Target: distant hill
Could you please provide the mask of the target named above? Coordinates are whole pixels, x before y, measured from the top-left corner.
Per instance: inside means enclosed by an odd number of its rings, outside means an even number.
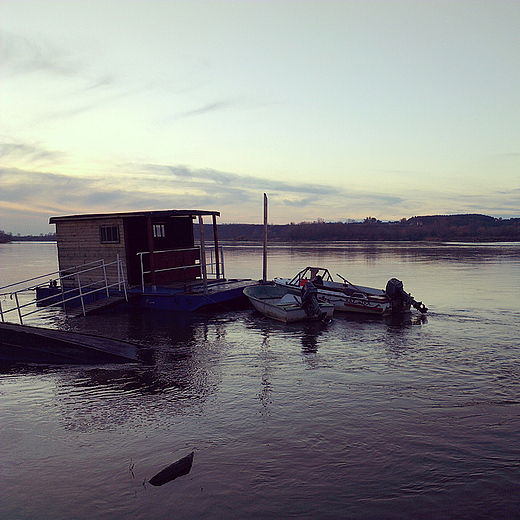
[[[497,218],[480,214],[462,214],[460,215],[445,215],[423,216],[413,217],[407,220],[408,223],[426,225],[444,225],[457,226],[476,225],[492,226],[501,225],[502,222],[507,222]]]
[[[307,222],[268,226],[268,241],[294,242],[317,241],[458,241],[467,242],[520,241],[520,218],[503,219],[477,214],[451,215],[417,216],[395,222],[383,222],[369,216],[362,222]],[[218,231],[220,240],[243,241],[261,241],[263,237],[263,226],[259,224],[219,224]]]

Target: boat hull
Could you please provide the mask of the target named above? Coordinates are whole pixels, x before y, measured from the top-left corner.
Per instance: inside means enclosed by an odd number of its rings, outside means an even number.
[[[144,292],[139,288],[130,291],[130,304],[142,308],[161,310],[191,312],[220,307],[225,309],[233,306],[233,308],[248,303],[243,293],[243,288],[256,283],[251,280],[229,280],[209,283],[205,291],[202,283],[185,287],[146,287]]]
[[[274,285],[259,285],[246,288],[243,291],[255,309],[263,315],[281,322],[288,323],[309,320],[315,320],[319,319],[320,315],[313,315],[309,316],[301,305],[301,300],[297,295],[293,295],[290,290]],[[331,319],[334,311],[334,305],[326,302],[319,302],[320,311],[329,319]]]
[[[318,294],[321,300],[334,306],[335,311],[344,312],[352,312],[384,316],[389,315],[393,313],[392,303],[386,298],[377,296],[371,297],[360,297],[350,296],[337,291],[332,291],[322,288],[318,288]],[[288,284],[289,280],[279,279],[275,279],[275,283],[290,290],[294,294],[298,294],[300,290],[298,287],[294,287]]]
[[[402,291],[399,293],[403,283],[395,279],[390,280],[387,287],[395,282],[395,293],[401,294],[401,296],[391,298],[385,290],[369,287],[354,285],[344,279],[340,282],[334,280],[327,269],[318,267],[306,267],[291,279],[285,278],[275,278],[273,283],[290,291],[294,294],[300,294],[302,287],[311,281],[317,292],[320,299],[333,305],[336,311],[359,313],[380,316],[386,316],[409,311],[414,298]]]

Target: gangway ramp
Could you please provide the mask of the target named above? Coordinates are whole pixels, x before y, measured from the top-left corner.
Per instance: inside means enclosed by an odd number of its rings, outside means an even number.
[[[13,314],[17,315],[19,321],[22,325],[24,318],[37,312],[43,307],[57,307],[64,308],[68,315],[91,314],[116,305],[127,299],[127,288],[124,275],[122,263],[118,256],[117,261],[108,263],[102,259],[62,271],[50,273],[11,284],[0,288],[0,317],[2,324]],[[111,266],[117,269],[117,281],[110,283],[107,277],[107,268]],[[27,292],[36,291],[36,298],[27,297]],[[6,307],[2,307],[3,300],[7,303]]]
[[[84,305],[84,309],[82,306],[76,307],[67,310],[66,313],[68,317],[75,318],[98,313],[110,308],[117,306],[127,301],[124,295],[111,295],[109,296],[90,303]]]

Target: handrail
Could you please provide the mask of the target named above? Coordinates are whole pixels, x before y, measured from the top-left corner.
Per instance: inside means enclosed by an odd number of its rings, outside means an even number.
[[[141,273],[141,284],[142,292],[145,293],[145,275],[151,274],[152,270],[144,270],[144,266],[143,257],[146,255],[150,255],[150,251],[142,251],[135,254],[139,256]],[[203,267],[199,260],[199,263],[177,266],[168,267],[157,269],[153,269],[155,273],[167,272],[179,270],[185,270],[196,267]],[[213,249],[210,252],[210,262],[206,261],[206,270],[208,274],[216,274],[216,262],[213,258]],[[163,250],[159,251],[153,251],[153,255],[159,255],[165,253],[194,251],[200,249],[197,247],[191,247],[191,248]],[[219,247],[220,255],[219,253],[220,265],[220,276],[224,279],[224,259],[222,246]],[[212,270],[207,270],[209,266]]]
[[[3,311],[0,299],[0,313],[1,321],[5,322],[5,314],[17,311],[20,324],[23,324],[23,318],[38,312],[38,308],[25,313],[21,311],[28,307],[50,301],[47,307],[62,306],[66,310],[66,303],[79,299],[84,316],[86,315],[85,302],[84,298],[100,291],[106,291],[106,297],[110,295],[110,288],[118,287],[118,291],[124,293],[124,297],[128,301],[127,289],[124,277],[123,264],[118,255],[116,261],[107,263],[102,259],[43,275],[0,287],[0,296],[8,296],[15,301],[15,305],[9,309]],[[56,294],[38,300],[36,297],[28,302],[20,303],[18,296],[21,293],[49,286],[48,276],[57,278],[60,283],[58,288],[57,280],[50,279],[50,288],[61,289],[61,297],[56,302]],[[81,275],[102,269],[101,281],[81,281]],[[109,284],[106,267],[117,265],[117,281]],[[47,281],[4,293],[2,291],[8,288],[25,285],[43,278]],[[72,280],[72,287],[62,282]],[[94,267],[90,267],[96,263],[100,265]]]
[[[207,267],[211,267],[211,270],[208,270],[208,274],[212,274],[216,275],[216,269],[217,264],[216,259],[214,261],[214,251],[211,247],[209,250],[210,261],[206,263]],[[219,246],[219,260],[220,268],[219,273],[221,278],[223,279],[225,278],[224,265],[224,257],[223,246]]]
[[[50,276],[60,275],[63,272],[93,264],[103,262],[103,259],[99,259],[88,263],[83,264],[80,266],[75,266],[67,269],[63,271],[56,271],[35,277],[31,278],[18,282],[17,282],[0,287],[0,291],[14,286],[23,284],[43,278],[47,278]],[[8,294],[10,293],[5,293]]]

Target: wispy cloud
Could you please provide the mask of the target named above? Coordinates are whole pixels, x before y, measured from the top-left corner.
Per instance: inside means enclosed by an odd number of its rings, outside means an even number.
[[[180,114],[176,117],[177,119],[184,118],[206,114],[212,112],[219,110],[226,109],[233,106],[235,104],[231,101],[222,101],[210,103],[199,108],[185,112]]]
[[[74,212],[89,211],[104,211],[159,208],[183,208],[226,209],[234,215],[243,215],[243,221],[256,208],[263,192],[268,192],[270,197],[280,205],[296,208],[316,207],[342,208],[356,204],[377,202],[388,204],[400,203],[401,199],[373,193],[345,193],[335,187],[318,184],[302,184],[262,179],[209,169],[191,169],[185,166],[132,165],[101,175],[69,175],[14,168],[0,170],[0,177],[3,187],[1,197],[3,201],[13,204],[18,203],[38,205],[42,199],[56,214],[72,208]]]
[[[67,155],[62,152],[49,150],[42,146],[23,143],[0,143],[0,155],[3,159],[4,164],[11,162],[38,163],[44,162],[51,163],[61,162]]]
[[[149,164],[144,167],[151,173],[170,179],[174,178],[178,180],[189,180],[193,182],[207,182],[221,186],[230,189],[230,185],[239,186],[244,189],[261,190],[265,190],[278,192],[301,193],[310,193],[316,195],[333,195],[338,193],[338,187],[319,184],[299,183],[290,183],[283,181],[271,180],[253,176],[241,175],[233,173],[220,171],[213,169],[191,169],[185,166],[153,165]],[[141,171],[141,174],[146,172]]]
[[[10,33],[2,32],[2,45],[0,49],[0,54],[5,74],[9,75],[24,74],[36,72],[43,72],[63,77],[70,77],[76,74],[83,68],[80,61],[71,57],[67,52],[52,45],[46,41],[38,41],[34,39],[30,40]]]
[[[49,170],[49,160],[38,169],[38,160],[60,156],[59,152],[54,152],[29,145],[4,145],[4,152],[27,157],[28,168],[0,168],[0,214],[3,222],[15,222],[20,218],[37,220],[44,223],[41,228],[45,232],[48,216],[88,212],[127,211],[145,209],[200,209],[221,211],[221,222],[256,222],[260,220],[262,193],[267,192],[270,199],[270,220],[279,223],[317,219],[338,220],[371,216],[396,219],[416,214],[473,212],[495,214],[498,207],[505,215],[517,215],[520,204],[520,189],[463,197],[440,192],[429,194],[435,201],[435,205],[421,192],[407,191],[399,196],[373,191],[340,188],[328,185],[271,180],[212,169],[195,169],[185,165],[135,164],[115,165],[98,174],[84,172],[72,175]],[[9,232],[18,230],[7,228],[8,224],[1,223]]]

